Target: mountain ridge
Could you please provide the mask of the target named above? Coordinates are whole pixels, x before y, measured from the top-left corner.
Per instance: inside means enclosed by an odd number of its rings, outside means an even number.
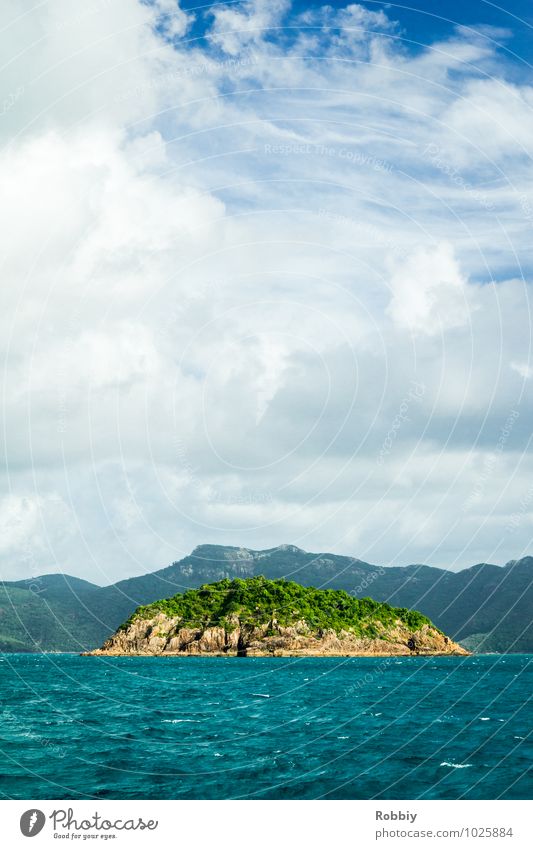
[[[262,550],[205,544],[196,547],[191,554],[161,569],[101,587],[84,580],[57,573],[0,584],[0,651],[84,651],[100,645],[136,607],[221,579],[253,577],[260,573],[270,579],[283,578],[295,580],[302,585],[344,590],[357,597],[370,596],[397,606],[419,609],[454,639],[464,642],[468,648],[485,651],[533,651],[533,630],[531,622],[533,558],[528,556],[502,565],[477,563],[457,573],[424,564],[384,567],[371,564],[354,557],[325,553],[309,553],[289,544]]]

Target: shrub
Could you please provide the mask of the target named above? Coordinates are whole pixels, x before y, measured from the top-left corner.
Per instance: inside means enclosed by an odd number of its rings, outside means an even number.
[[[226,579],[138,608],[126,623],[120,627],[125,628],[136,619],[150,619],[161,612],[170,617],[179,617],[181,627],[196,627],[219,626],[232,630],[227,618],[236,613],[243,624],[270,624],[275,619],[280,625],[290,625],[302,619],[313,629],[332,629],[339,633],[342,629],[359,635],[377,636],[380,630],[376,623],[389,627],[399,620],[411,630],[417,630],[425,624],[431,624],[429,619],[417,611],[401,608],[395,608],[386,603],[378,602],[370,598],[355,598],[340,590],[320,590],[313,587],[304,587],[287,579],[271,580],[260,576],[247,579]]]

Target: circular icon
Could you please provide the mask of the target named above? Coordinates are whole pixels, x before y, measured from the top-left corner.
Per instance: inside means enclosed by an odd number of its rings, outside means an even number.
[[[38,834],[44,827],[46,819],[45,814],[41,811],[37,809],[30,809],[23,813],[20,819],[20,829],[23,835],[27,837],[32,837]]]

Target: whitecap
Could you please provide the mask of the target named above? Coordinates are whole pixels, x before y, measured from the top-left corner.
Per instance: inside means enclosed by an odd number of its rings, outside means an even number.
[[[164,719],[160,722],[165,723],[175,724],[182,723],[198,723],[202,722],[200,720],[184,719]]]
[[[467,768],[472,766],[472,764],[459,764],[447,762],[443,762],[439,765],[442,767],[448,767],[461,769],[463,768]]]
[[[251,693],[252,696],[264,698],[270,698],[270,696],[269,694],[259,693]]]
[[[490,717],[479,717],[480,721],[489,721],[490,719]]]

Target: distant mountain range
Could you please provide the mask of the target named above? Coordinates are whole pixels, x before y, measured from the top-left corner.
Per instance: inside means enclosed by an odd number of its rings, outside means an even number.
[[[533,652],[533,557],[528,557],[500,566],[480,563],[457,573],[421,565],[382,568],[351,557],[329,554],[311,554],[291,545],[260,551],[227,546],[201,545],[191,555],[161,570],[103,587],[61,573],[0,584],[0,651],[85,651],[98,647],[138,607],[191,588],[226,578],[264,576],[270,579],[284,577],[306,586],[344,590],[356,597],[369,597],[398,606],[419,610],[447,634],[470,650],[481,652]]]

